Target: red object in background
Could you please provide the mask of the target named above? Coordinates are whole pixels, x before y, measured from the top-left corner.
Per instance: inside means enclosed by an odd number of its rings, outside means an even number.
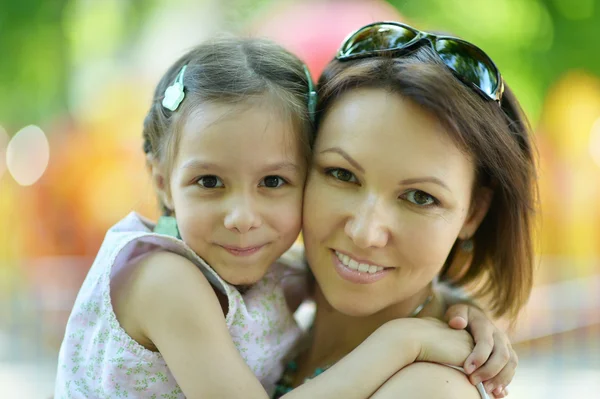
[[[282,45],[302,59],[307,65],[316,81],[329,61],[333,59],[337,50],[344,39],[348,34],[364,25],[373,22],[387,20],[401,21],[405,20],[398,11],[389,4],[381,0],[334,0],[322,1],[297,2],[277,7],[250,26],[249,31],[253,36],[267,37]]]

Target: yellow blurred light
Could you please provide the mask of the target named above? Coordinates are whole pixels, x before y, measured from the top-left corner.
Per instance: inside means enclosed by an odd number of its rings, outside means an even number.
[[[585,156],[589,150],[590,130],[595,122],[600,116],[600,80],[596,77],[580,70],[574,70],[566,73],[553,87],[548,94],[542,119],[544,132],[557,155],[566,160],[576,163],[590,160]]]
[[[6,148],[9,141],[9,139],[8,135],[5,130],[1,125],[0,128],[0,179],[4,173],[6,169]]]
[[[589,148],[590,154],[595,163],[600,167],[600,117],[594,123],[591,130]]]
[[[30,125],[25,127],[15,134],[8,144],[6,152],[6,163],[9,171],[17,183],[23,186],[28,186],[34,184],[43,174],[47,167],[49,159],[49,143],[43,131],[38,126]]]

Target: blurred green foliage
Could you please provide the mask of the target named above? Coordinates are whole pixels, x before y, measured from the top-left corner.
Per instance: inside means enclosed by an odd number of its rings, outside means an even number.
[[[572,69],[580,69],[600,77],[600,0],[421,0],[417,1],[401,0],[389,0],[402,14],[410,22],[425,30],[440,30],[448,32],[473,42],[486,51],[495,61],[507,82],[516,93],[529,116],[534,122],[539,116],[546,93],[552,84],[565,72]]]
[[[144,20],[161,0],[0,0],[0,122],[10,133],[29,123],[42,123],[67,110],[69,95],[69,78],[78,62],[95,57],[115,55],[135,39]],[[450,32],[479,45],[495,60],[509,85],[515,90],[528,114],[534,120],[539,116],[547,89],[566,71],[577,67],[600,77],[600,0],[388,0],[411,23],[422,29]],[[279,2],[274,0],[222,0],[226,3],[226,24],[237,26]]]
[[[67,71],[66,64],[66,45],[60,21],[66,1],[57,0],[53,1],[23,0],[15,1],[3,0],[0,9],[0,52],[2,59],[0,63],[0,122],[5,123],[15,123],[41,119],[49,114],[65,107],[65,94],[64,89]]]
[[[82,51],[111,51],[133,37],[147,14],[158,0],[0,0],[0,123],[11,134],[26,124],[47,122],[54,115],[65,112],[68,107],[69,76]]]

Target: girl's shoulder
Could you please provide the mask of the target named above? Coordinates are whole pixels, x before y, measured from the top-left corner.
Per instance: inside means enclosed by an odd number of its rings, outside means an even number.
[[[128,306],[136,308],[131,313],[136,315],[140,324],[162,308],[163,313],[175,312],[179,310],[187,311],[192,304],[203,304],[206,311],[207,298],[218,298],[220,306],[210,314],[220,314],[219,319],[223,320],[223,315],[227,313],[227,298],[214,287],[199,269],[197,264],[187,257],[170,251],[157,250],[136,261],[129,270],[129,275],[121,280],[125,281],[123,289],[127,298]],[[215,320],[208,320],[209,325]],[[218,302],[210,301],[215,304]]]
[[[171,271],[170,263],[175,262],[190,266],[191,273],[200,271],[203,275],[214,287],[225,295],[230,295],[232,287],[219,277],[216,272],[182,240],[171,236],[154,232],[155,223],[134,212],[132,212],[108,230],[100,251],[96,260],[108,264],[108,268],[111,269],[111,279],[123,269],[129,268],[143,260],[143,264],[151,269],[145,272],[163,273]],[[155,263],[157,267],[152,267]]]
[[[147,332],[149,325],[148,321],[163,323],[159,320],[167,320],[163,315],[170,315],[173,319],[178,312],[186,312],[193,303],[204,303],[205,314],[194,322],[209,325],[214,323],[225,322],[223,315],[227,313],[228,305],[227,298],[213,287],[199,270],[197,265],[185,256],[168,251],[156,250],[136,260],[121,273],[111,278],[111,300],[116,317],[122,327],[131,338],[149,350],[158,351],[157,347]],[[212,311],[206,311],[211,302],[216,306]],[[207,301],[207,298],[215,298],[219,301]]]

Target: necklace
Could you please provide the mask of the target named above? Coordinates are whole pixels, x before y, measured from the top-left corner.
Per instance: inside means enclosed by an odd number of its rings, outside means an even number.
[[[271,399],[277,399],[294,389],[293,384],[295,375],[298,369],[298,365],[295,359],[287,363],[283,375],[276,385],[275,391]],[[422,311],[431,301],[433,298],[433,292],[418,306],[406,317],[410,318],[417,317]],[[303,383],[320,375],[334,364],[334,363],[325,366],[316,368],[312,375],[304,379]]]
[[[433,298],[433,293],[431,293],[425,300],[425,301],[415,308],[408,317],[408,318],[412,318],[417,317],[426,306],[430,303]]]

